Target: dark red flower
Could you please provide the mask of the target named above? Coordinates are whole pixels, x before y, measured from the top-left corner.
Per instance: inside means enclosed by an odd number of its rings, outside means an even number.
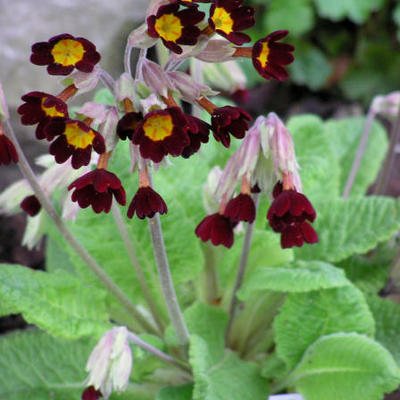
[[[117,202],[122,205],[126,205],[126,196],[125,191],[118,177],[114,174],[104,169],[99,168],[87,173],[70,184],[67,190],[75,189],[71,197],[72,201],[77,202],[81,208],[86,208],[91,205],[93,209],[96,213],[104,212],[107,213],[110,211],[113,195]]]
[[[35,133],[38,140],[45,138],[50,141],[55,138],[52,136],[46,137],[44,133],[44,126],[53,118],[69,118],[67,104],[63,101],[53,95],[42,92],[35,91],[25,94],[21,99],[26,102],[20,106],[17,111],[21,116],[21,123],[25,125],[33,125],[39,123]]]
[[[143,119],[143,116],[141,112],[129,112],[122,117],[118,122],[117,127],[117,134],[121,140],[125,140],[127,137],[131,140],[134,132],[140,123]]]
[[[316,231],[306,221],[314,222],[316,216],[316,212],[307,197],[295,190],[282,190],[282,184],[278,182],[273,191],[274,200],[270,207],[267,216],[270,225],[274,231],[282,234],[281,239],[281,244],[283,248],[289,248],[295,246],[302,246],[305,240],[309,244],[318,242],[318,237]]]
[[[161,214],[165,214],[169,211],[166,204],[160,195],[149,186],[140,187],[133,198],[129,206],[127,214],[128,218],[132,218],[135,212],[137,216],[141,219],[148,218],[152,218],[157,212]]]
[[[215,0],[210,9],[210,14],[209,23],[211,28],[234,44],[241,45],[251,41],[251,37],[241,31],[250,28],[255,24],[254,11],[254,7],[242,6],[243,0]]]
[[[239,195],[231,199],[226,206],[224,213],[224,216],[230,218],[233,222],[245,221],[251,223],[254,221],[256,214],[256,210],[254,202],[250,195],[241,193]]]
[[[80,37],[76,38],[67,33],[51,37],[48,42],[41,42],[35,43],[32,47],[32,54],[30,59],[33,64],[40,65],[47,65],[47,70],[50,75],[69,75],[75,68],[83,72],[91,72],[100,59],[100,55],[96,50],[95,45],[86,39]]]
[[[186,117],[179,107],[171,107],[163,110],[156,110],[151,112],[146,115],[135,131],[132,137],[132,142],[139,146],[140,151],[142,158],[149,158],[155,162],[160,162],[166,154],[170,154],[173,156],[180,156],[186,146],[190,145],[190,140],[187,133],[188,127],[188,123]]]
[[[86,388],[82,394],[82,400],[97,400],[102,397],[103,397],[101,392],[97,390],[92,386]]]
[[[24,211],[29,215],[32,217],[38,214],[41,209],[41,205],[39,201],[35,195],[32,195],[25,197],[20,204],[21,209]]]
[[[46,137],[53,137],[58,136],[51,144],[49,150],[50,154],[54,155],[57,163],[63,163],[72,156],[71,164],[73,168],[77,169],[84,165],[88,165],[90,161],[92,148],[98,153],[101,154],[105,152],[105,143],[101,134],[80,121],[76,120],[57,118],[53,118],[50,122],[46,124],[43,131]]]
[[[215,213],[204,218],[198,225],[195,230],[195,234],[204,242],[211,240],[212,244],[216,246],[221,244],[228,248],[232,247],[234,240],[233,227],[234,225],[230,219],[218,213]]]
[[[249,127],[249,123],[252,119],[248,113],[241,108],[229,106],[223,106],[225,107],[215,108],[211,116],[211,124],[215,139],[220,142],[226,147],[230,147],[230,134],[239,139],[243,138]]]
[[[160,37],[167,48],[178,54],[182,53],[182,48],[178,45],[195,45],[201,32],[199,28],[195,25],[202,21],[206,17],[204,13],[200,11],[195,7],[190,7],[179,11],[180,7],[178,3],[173,3],[164,5],[159,8],[156,15],[152,15],[147,18],[148,32],[149,36],[156,38]]]
[[[245,105],[248,101],[250,97],[250,91],[246,89],[238,89],[230,95],[230,97],[234,102],[240,106],[241,106]]]
[[[275,79],[279,81],[284,81],[289,75],[283,66],[286,66],[294,61],[294,57],[292,53],[295,49],[293,45],[285,43],[277,43],[277,41],[287,36],[290,31],[284,30],[281,30],[273,32],[264,38],[257,41],[253,47],[252,56],[253,65],[260,75],[266,79]]]
[[[187,133],[190,140],[190,144],[184,148],[182,153],[182,157],[188,158],[195,153],[200,149],[201,143],[207,143],[209,139],[209,131],[211,127],[209,124],[196,117],[190,115],[186,115],[186,119],[187,119],[189,127]]]
[[[9,165],[12,161],[17,164],[18,160],[18,156],[17,152],[13,143],[8,137],[1,133],[0,134],[0,165]],[[0,127],[0,132],[1,130],[1,125]]]

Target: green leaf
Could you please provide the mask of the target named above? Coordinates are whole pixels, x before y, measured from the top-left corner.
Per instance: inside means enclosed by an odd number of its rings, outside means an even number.
[[[40,400],[53,398],[59,400],[68,400],[80,397],[84,387],[83,382],[86,377],[85,364],[92,348],[88,341],[77,341],[71,342],[54,338],[46,333],[35,330],[31,330],[4,336],[0,338],[0,398],[10,400],[20,400],[25,398],[31,400]]]
[[[71,274],[76,274],[75,266],[72,262],[68,253],[63,247],[60,243],[50,237],[46,238],[46,268],[48,272],[53,272],[59,269],[63,270]]]
[[[342,170],[340,181],[340,194],[344,193],[343,192],[355,158],[358,150],[366,119],[362,117],[352,117],[339,120],[330,120],[325,125],[324,132],[335,151]],[[365,194],[368,188],[376,179],[385,156],[388,146],[388,141],[386,133],[381,124],[374,122],[372,126],[365,151],[350,194],[353,196]]]
[[[303,247],[295,250],[296,256],[302,259],[318,259],[334,263],[342,260],[354,254],[362,254],[374,248],[379,243],[388,240],[400,227],[399,202],[391,198],[371,197],[360,198],[334,199],[313,203],[317,213],[317,217],[313,225],[319,236],[319,243]]]
[[[306,292],[321,289],[325,289],[339,287],[349,285],[349,282],[342,270],[324,262],[314,261],[297,261],[295,263],[280,267],[264,267],[258,268],[248,276],[238,293],[239,298],[244,301],[248,299],[252,293],[258,291],[271,290],[279,292]]]
[[[382,400],[384,393],[390,393],[397,388],[400,382],[400,371],[389,352],[378,343],[367,337],[354,333],[338,333],[323,337],[310,346],[303,358],[291,376],[291,386],[293,382],[297,390],[308,400],[353,400],[357,399],[370,400]]]
[[[366,298],[375,319],[376,327],[376,334],[375,339],[389,350],[399,366],[400,364],[400,344],[399,340],[400,334],[400,306],[389,299],[383,299],[375,295],[371,295]]]
[[[329,334],[339,332],[355,332],[374,336],[374,320],[363,295],[355,286],[345,286],[340,288],[288,295],[279,315],[275,318],[274,327],[276,337],[277,353],[280,358],[286,362],[289,369],[295,366],[300,360],[307,348],[320,337]]]
[[[189,354],[194,376],[194,381],[193,400],[265,400],[268,396],[268,384],[266,380],[260,376],[259,369],[256,365],[240,360],[237,355],[228,350],[224,356],[218,363],[213,363],[209,353],[207,343],[200,337],[192,334]]]
[[[296,157],[301,168],[300,173],[303,186],[303,192],[313,201],[321,197],[336,197],[340,195],[340,177],[341,171],[338,158],[331,144],[330,138],[324,134],[324,124],[322,120],[314,115],[302,115],[293,117],[288,121],[287,126],[293,137],[296,151]]]
[[[292,65],[289,66],[291,80],[300,85],[305,85],[311,89],[316,90],[322,88],[326,83],[332,72],[332,67],[325,55],[320,49],[306,42],[294,42],[296,47],[295,60]]]
[[[193,386],[194,385],[190,383],[182,386],[172,387],[174,386],[165,387],[161,389],[156,398],[156,400],[188,400],[192,398]]]
[[[393,15],[393,20],[395,23],[397,27],[397,38],[400,42],[400,4],[397,4],[393,12],[392,17]]]
[[[371,12],[379,9],[383,3],[383,0],[338,0],[334,1],[318,0],[314,0],[319,14],[322,17],[330,19],[333,21],[338,21],[347,17],[357,24],[363,23],[370,16]]]
[[[311,0],[298,0],[294,2],[290,0],[271,0],[268,10],[265,14],[265,22],[266,30],[269,32],[277,30],[286,29],[290,31],[290,33],[296,36],[306,33],[314,26],[314,14]]]
[[[56,336],[64,338],[75,338],[93,336],[100,336],[109,326],[105,302],[106,295],[104,291],[86,285],[75,278],[71,275],[60,270],[55,273],[48,273],[34,270],[21,266],[0,264],[0,297],[3,304],[15,312],[21,312],[28,323],[32,323]]]

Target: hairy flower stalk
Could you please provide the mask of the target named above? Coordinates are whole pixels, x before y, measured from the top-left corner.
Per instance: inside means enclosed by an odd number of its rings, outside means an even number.
[[[50,217],[61,234],[68,244],[74,249],[77,254],[86,264],[89,268],[98,278],[109,292],[110,291],[119,302],[142,327],[150,332],[156,333],[155,329],[142,315],[126,294],[120,289],[79,242],[68,228],[51,203],[43,191],[38,182],[35,175],[26,159],[12,128],[8,120],[4,124],[7,132],[14,142],[20,160],[18,164],[22,174],[29,183],[42,206]]]

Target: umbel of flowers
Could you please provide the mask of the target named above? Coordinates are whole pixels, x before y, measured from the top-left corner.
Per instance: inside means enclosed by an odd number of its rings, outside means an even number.
[[[203,82],[207,65],[244,58],[251,58],[256,71],[267,80],[284,81],[288,76],[285,66],[294,61],[292,45],[280,42],[289,32],[281,29],[256,40],[254,46],[245,46],[252,40],[245,31],[255,25],[254,8],[243,4],[245,0],[152,0],[148,8],[145,23],[130,34],[125,55],[125,71],[116,81],[99,66],[100,56],[94,44],[84,38],[64,33],[33,45],[30,59],[33,64],[46,67],[49,74],[63,77],[64,88],[57,95],[34,90],[22,96],[23,103],[18,109],[22,124],[35,126],[35,138],[49,142],[49,152],[54,161],[43,175],[54,176],[54,170],[63,179],[42,179],[44,193],[50,195],[60,186],[68,189],[69,195],[64,211],[64,215],[75,216],[78,208],[92,208],[95,213],[110,212],[113,201],[124,207],[127,202],[123,181],[107,167],[117,145],[130,147],[131,171],[137,175],[138,187],[126,210],[128,218],[150,219],[168,212],[168,205],[153,185],[151,172],[166,162],[168,156],[189,158],[211,139],[217,141],[222,153],[235,139],[242,142],[219,177],[216,190],[212,194],[218,202],[218,207],[198,224],[195,233],[201,240],[229,248],[234,244],[234,228],[243,223],[253,224],[257,213],[256,199],[263,194],[274,197],[266,218],[273,230],[280,234],[283,248],[318,242],[318,237],[311,224],[317,215],[302,190],[292,139],[284,125],[275,114],[259,117],[250,129],[252,118],[245,109],[232,105],[217,106],[212,98],[219,94]],[[95,89],[100,81],[114,94],[114,105],[107,105],[90,102],[84,104],[73,114],[68,106],[78,94]],[[3,123],[9,118],[5,103],[0,90],[0,165],[18,161],[18,154],[10,138],[4,134]],[[114,382],[109,376],[106,386],[91,375],[83,399],[107,398],[113,389],[123,390],[124,384]],[[41,214],[41,202],[32,191],[26,189],[19,205],[31,218]],[[168,60],[162,65],[147,59],[147,50],[159,41],[168,51]],[[187,113],[182,108],[182,101],[190,104],[193,109],[203,110],[210,115],[208,122]],[[133,48],[141,49],[134,77],[130,68],[130,55]],[[243,83],[234,88],[241,100],[247,98]],[[235,82],[235,67],[226,69],[227,82]],[[189,70],[178,70],[189,57],[192,61]],[[198,3],[206,3],[200,8],[209,10],[201,11]]]

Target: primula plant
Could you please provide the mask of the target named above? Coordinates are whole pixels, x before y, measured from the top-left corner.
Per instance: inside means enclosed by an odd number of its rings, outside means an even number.
[[[0,209],[9,215],[23,211],[28,215],[23,243],[32,249],[46,237],[46,271],[35,271],[20,265],[0,265],[0,315],[21,313],[32,328],[0,338],[0,397],[6,399],[51,399],[264,400],[274,394],[298,392],[307,400],[380,400],[400,385],[399,306],[377,294],[387,283],[392,263],[391,282],[396,283],[395,235],[400,229],[400,205],[397,200],[380,196],[394,149],[393,145],[373,196],[366,196],[367,188],[376,180],[388,146],[384,128],[374,119],[378,114],[391,121],[395,132],[400,131],[399,121],[393,124],[400,101],[398,93],[375,98],[366,117],[324,121],[313,115],[295,116],[285,123],[275,112],[254,117],[219,93],[243,102],[247,95],[245,77],[236,61],[248,57],[261,78],[281,82],[290,77],[285,67],[294,61],[294,46],[285,41],[289,31],[278,30],[256,39],[244,32],[255,24],[254,10],[242,0],[184,1],[152,0],[147,11],[146,21],[129,35],[124,58],[125,73],[116,78],[103,69],[95,45],[87,39],[64,33],[32,46],[31,63],[46,67],[49,74],[63,76],[59,93],[32,92],[24,94],[18,111],[22,124],[30,126],[37,139],[49,143],[48,153],[37,160],[43,171],[35,176],[22,150],[10,122],[4,94],[0,91],[0,164],[17,163],[24,177],[0,194]],[[140,49],[134,73],[131,69],[131,52]],[[81,102],[80,93],[92,93],[92,101]],[[155,47],[150,60],[147,49]]]

